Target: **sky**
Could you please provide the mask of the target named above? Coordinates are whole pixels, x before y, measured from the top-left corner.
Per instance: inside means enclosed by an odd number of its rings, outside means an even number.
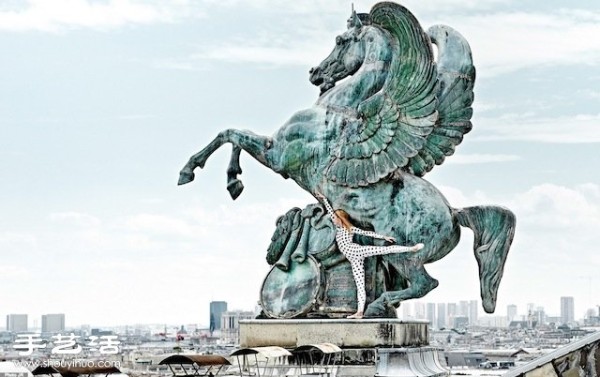
[[[348,1],[202,0],[145,1],[127,0],[0,0],[0,168],[0,314],[28,313],[30,325],[39,324],[41,314],[66,313],[66,326],[156,323],[208,325],[209,301],[227,300],[230,309],[255,309],[260,286],[269,269],[264,257],[278,216],[295,206],[302,207],[316,200],[293,183],[268,170],[247,155],[242,154],[244,193],[234,202],[226,190],[226,169],[231,147],[220,148],[190,185],[177,186],[178,173],[188,159],[225,128],[240,128],[271,136],[295,111],[314,105],[320,90],[308,82],[308,70],[322,61],[333,47],[335,36],[343,32],[351,9]],[[587,309],[600,304],[600,170],[600,38],[600,3],[596,1],[558,1],[464,0],[404,1],[424,27],[442,23],[457,29],[470,42],[477,71],[472,131],[445,163],[424,177],[440,189],[454,208],[492,203],[510,208],[517,216],[516,234],[499,291],[496,315],[506,315],[506,305],[515,304],[523,315],[529,302],[544,307],[548,315],[560,315],[560,296],[574,296],[576,318],[582,318]],[[465,228],[460,243],[449,256],[426,267],[441,284],[420,302],[455,302],[479,297],[479,281],[471,231]],[[354,0],[356,10],[367,13],[376,2]]]

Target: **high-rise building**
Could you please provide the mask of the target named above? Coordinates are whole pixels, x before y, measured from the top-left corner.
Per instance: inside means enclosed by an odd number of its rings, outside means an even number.
[[[446,314],[446,304],[444,303],[438,303],[437,306],[437,328],[440,329],[447,327]]]
[[[477,323],[478,319],[478,301],[476,300],[473,300],[469,301],[469,311],[468,315],[469,319],[469,323],[470,325],[474,325]]]
[[[24,332],[28,331],[28,318],[27,314],[9,314],[6,318],[6,331],[13,332]]]
[[[221,319],[223,313],[227,311],[227,302],[223,301],[211,301],[210,304],[210,331],[219,330],[222,328]]]
[[[534,318],[538,325],[545,324],[546,322],[546,316],[545,311],[543,307],[540,306],[536,308],[536,309],[533,313]]]
[[[417,319],[426,319],[426,308],[424,303],[420,302],[414,302],[414,318]]]
[[[65,314],[59,313],[61,314],[50,314],[42,315],[42,333],[59,333],[65,330]]]
[[[406,301],[401,303],[402,313],[402,318],[406,320],[407,319],[413,318],[412,316],[411,307],[411,303]]]
[[[457,315],[457,304],[455,303],[448,303],[447,306],[447,322],[448,326],[453,327],[455,322],[454,320]]]
[[[513,304],[507,306],[507,318],[509,323],[515,320],[515,319],[517,315],[517,306]]]
[[[431,327],[435,327],[436,326],[436,322],[435,303],[427,303],[426,310],[426,317],[429,322]]]
[[[574,298],[572,297],[562,297],[560,298],[561,310],[561,322],[564,324],[568,324],[574,322]]]
[[[468,317],[469,315],[469,302],[467,301],[459,301],[457,315],[460,316]]]

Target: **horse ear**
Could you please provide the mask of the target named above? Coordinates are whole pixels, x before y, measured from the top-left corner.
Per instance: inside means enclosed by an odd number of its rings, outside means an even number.
[[[350,17],[347,22],[347,26],[349,30],[355,28],[356,30],[360,30],[362,26],[362,23],[355,10],[354,9],[353,4],[352,6],[352,12]]]

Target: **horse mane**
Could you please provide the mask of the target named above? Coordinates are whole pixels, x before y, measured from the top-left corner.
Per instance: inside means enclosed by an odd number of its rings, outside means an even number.
[[[326,177],[337,184],[352,187],[367,186],[383,179],[398,169],[410,170],[409,162],[425,146],[428,136],[432,131],[438,118],[436,90],[437,84],[437,72],[430,40],[414,16],[405,8],[395,3],[383,2],[374,6],[370,13],[371,27],[375,27],[386,32],[391,50],[391,59],[385,83],[378,92],[362,101],[358,106],[359,119],[346,126],[332,151],[330,161],[326,168]]]
[[[392,44],[394,52],[387,80],[382,91],[398,100],[404,99],[422,94],[429,80],[423,80],[422,77],[436,76],[433,51],[430,39],[413,14],[406,8],[398,4],[390,2],[382,2],[375,5],[371,10],[369,17],[371,25],[379,26],[390,33],[394,40]]]

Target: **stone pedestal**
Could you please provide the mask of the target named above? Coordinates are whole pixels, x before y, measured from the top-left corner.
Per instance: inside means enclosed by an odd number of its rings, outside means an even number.
[[[428,345],[428,321],[404,321],[397,319],[363,319],[359,320],[345,319],[304,320],[300,319],[291,319],[289,320],[246,320],[240,321],[240,347],[278,346],[286,348],[295,348],[302,345],[325,343],[332,343],[342,348],[359,348],[382,347],[386,348],[399,347],[419,347]]]
[[[338,361],[327,366],[329,372],[320,375],[335,375],[339,377],[361,376],[400,377],[414,376],[427,377],[447,376],[448,372],[440,359],[440,349],[428,346],[428,321],[404,321],[397,319],[364,319],[360,320],[342,319],[325,319],[321,320],[307,319],[291,319],[289,320],[240,320],[240,347],[245,348],[276,346],[286,348],[293,353],[295,349],[301,346],[333,343],[342,349]]]

